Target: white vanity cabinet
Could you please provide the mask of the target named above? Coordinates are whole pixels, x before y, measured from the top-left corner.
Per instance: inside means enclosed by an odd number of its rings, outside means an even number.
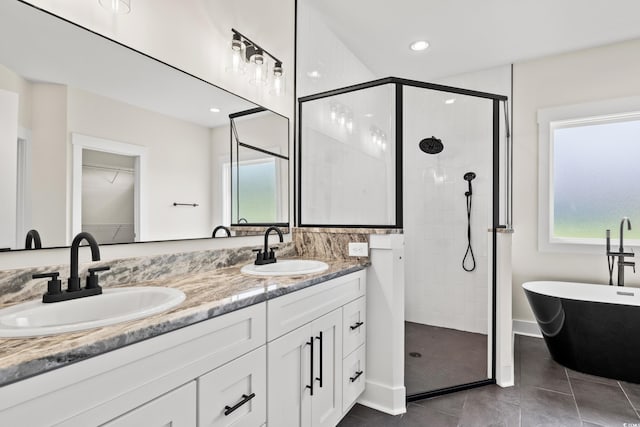
[[[357,344],[364,360],[364,305],[365,273],[360,271],[269,301],[267,305],[268,329],[268,425],[282,427],[334,427],[353,403],[363,389],[351,386],[345,389],[344,344],[343,331],[362,319],[363,323],[350,332],[347,343],[350,347]],[[355,381],[364,386],[364,371]],[[351,404],[345,406],[346,400],[342,397],[347,390]],[[355,366],[349,358],[349,370]],[[353,350],[348,355],[354,354],[359,350]],[[351,302],[357,302],[353,310]]]
[[[365,271],[358,271],[207,320],[16,382],[0,388],[0,426],[117,427],[184,427],[334,427],[354,403],[364,388],[365,328]]]

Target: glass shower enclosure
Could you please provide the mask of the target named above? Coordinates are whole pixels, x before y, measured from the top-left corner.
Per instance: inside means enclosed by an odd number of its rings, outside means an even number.
[[[299,226],[403,229],[405,244],[405,382],[408,399],[413,400],[495,382],[495,340],[496,232],[509,214],[499,215],[508,208],[508,144],[500,144],[506,133],[500,121],[508,100],[505,96],[397,78],[387,78],[305,97],[299,99],[297,221]]]

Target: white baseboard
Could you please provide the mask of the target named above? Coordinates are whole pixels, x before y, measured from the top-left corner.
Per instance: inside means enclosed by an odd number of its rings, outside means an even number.
[[[398,415],[406,413],[406,388],[403,386],[394,388],[378,383],[367,381],[363,394],[358,398],[357,402],[363,405],[391,415]]]
[[[542,335],[537,323],[535,321],[531,321],[515,319],[513,321],[513,333],[520,335],[542,338]]]

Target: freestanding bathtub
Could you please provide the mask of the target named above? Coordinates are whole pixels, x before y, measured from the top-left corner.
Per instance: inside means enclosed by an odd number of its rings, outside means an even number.
[[[544,281],[523,283],[523,287],[547,346],[554,360],[570,369],[599,376],[636,383],[640,383],[640,289],[636,288],[566,282]]]

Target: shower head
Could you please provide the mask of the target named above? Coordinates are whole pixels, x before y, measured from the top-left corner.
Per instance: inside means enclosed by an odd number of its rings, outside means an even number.
[[[442,141],[434,136],[423,139],[419,142],[419,146],[420,150],[428,154],[438,154],[443,150],[443,146]]]

